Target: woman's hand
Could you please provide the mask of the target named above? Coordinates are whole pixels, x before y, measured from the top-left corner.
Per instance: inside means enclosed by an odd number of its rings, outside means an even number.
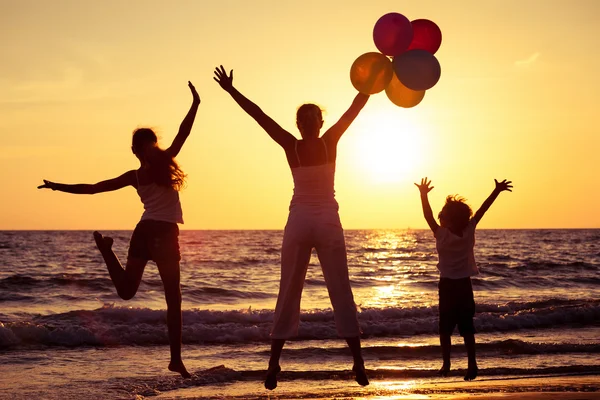
[[[188,87],[189,87],[193,97],[193,103],[198,104],[200,104],[200,99],[199,95],[196,90],[193,84],[189,81],[188,82]]]
[[[226,91],[229,92],[233,87],[233,70],[230,71],[230,75],[228,76],[223,66],[221,65],[215,69],[214,74],[217,76],[212,78]]]

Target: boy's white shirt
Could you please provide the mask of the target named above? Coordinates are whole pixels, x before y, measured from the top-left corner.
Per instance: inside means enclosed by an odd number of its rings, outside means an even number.
[[[463,236],[459,237],[446,228],[439,226],[435,234],[436,244],[439,260],[437,267],[442,278],[459,279],[477,275],[479,271],[476,265],[474,254],[475,235],[476,221],[472,218],[463,232]]]

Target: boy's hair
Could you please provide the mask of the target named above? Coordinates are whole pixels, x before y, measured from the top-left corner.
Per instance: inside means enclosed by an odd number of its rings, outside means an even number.
[[[450,195],[446,197],[446,202],[439,214],[438,213],[438,218],[444,217],[449,223],[449,225],[460,231],[464,230],[467,226],[473,213],[470,207],[466,202],[466,199],[457,195]]]
[[[149,168],[149,173],[153,182],[160,186],[169,186],[178,191],[182,189],[185,183],[185,174],[181,169],[173,157],[172,157],[164,150],[159,148],[157,142],[157,137],[154,131],[149,128],[140,128],[133,131],[132,144],[132,148],[135,154],[140,154],[144,152],[143,157]]]

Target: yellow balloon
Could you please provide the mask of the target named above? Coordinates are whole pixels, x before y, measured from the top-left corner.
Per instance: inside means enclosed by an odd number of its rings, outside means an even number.
[[[351,66],[350,75],[350,79],[353,86],[360,92],[366,94],[374,94],[383,91],[389,83],[392,78],[393,72],[393,68],[391,60],[386,56],[381,53],[375,52],[369,52],[358,57]]]
[[[394,72],[393,77],[385,90],[387,97],[396,105],[405,108],[410,108],[415,106],[421,102],[425,94],[425,90],[417,91],[407,88],[398,78]]]

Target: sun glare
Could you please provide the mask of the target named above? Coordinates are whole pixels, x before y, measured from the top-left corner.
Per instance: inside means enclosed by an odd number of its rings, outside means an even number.
[[[356,135],[355,148],[355,163],[368,181],[385,184],[401,182],[407,179],[413,179],[414,172],[420,168],[425,153],[423,135],[421,129],[404,115],[390,115],[386,113],[372,113],[364,118],[359,128],[360,132]]]

